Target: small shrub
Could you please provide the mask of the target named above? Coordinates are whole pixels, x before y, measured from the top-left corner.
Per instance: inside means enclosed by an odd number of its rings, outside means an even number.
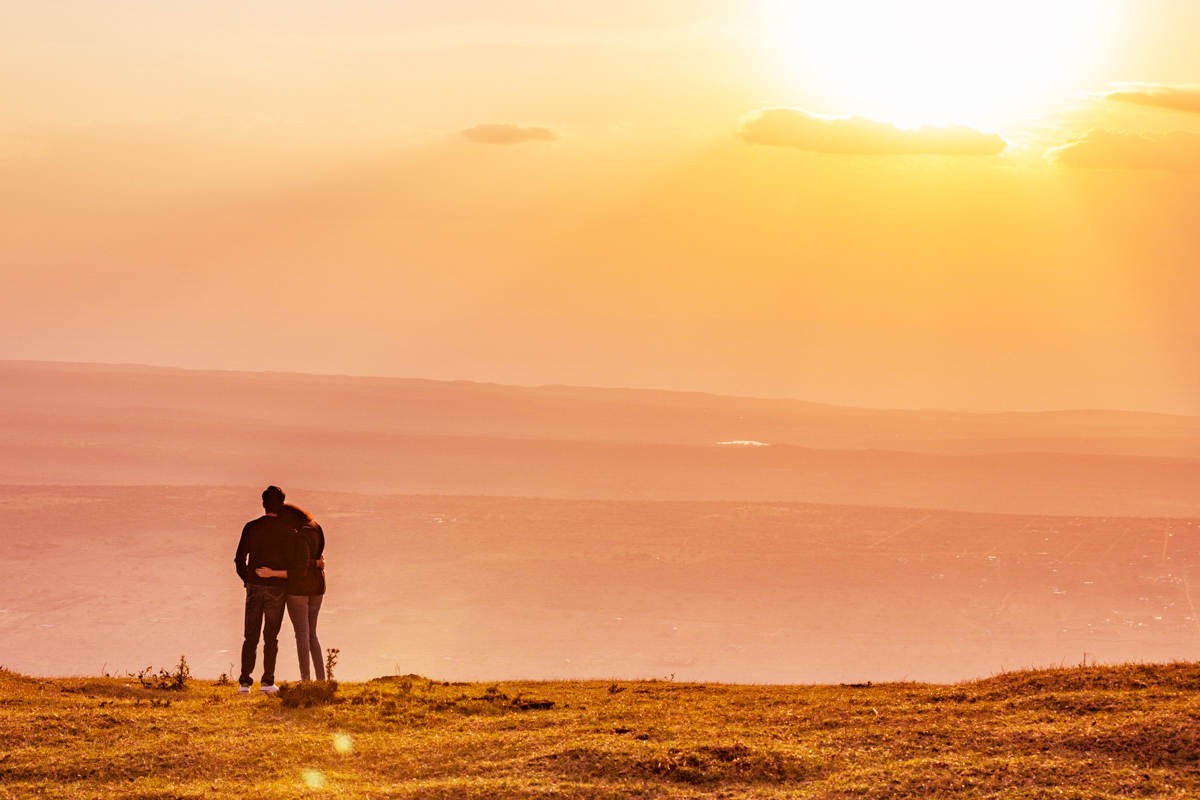
[[[332,682],[334,679],[334,669],[337,663],[340,650],[336,648],[331,648],[326,650],[325,668],[326,668],[326,680]]]
[[[223,687],[228,686],[232,684],[232,680],[227,672],[223,672],[219,677],[216,682],[216,686]]]
[[[331,680],[324,681],[306,681],[280,684],[277,696],[285,708],[305,708],[329,704],[337,701],[336,693],[338,688],[338,682]]]
[[[149,667],[138,673],[136,677],[143,688],[174,691],[185,691],[190,674],[190,670],[187,664],[185,655],[181,655],[179,663],[173,671],[168,672],[165,668],[161,668],[157,674],[153,673],[153,668]]]

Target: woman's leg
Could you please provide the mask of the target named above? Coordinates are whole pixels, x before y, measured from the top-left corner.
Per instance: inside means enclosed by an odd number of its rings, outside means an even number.
[[[326,675],[323,660],[323,651],[317,636],[317,621],[323,598],[323,595],[314,595],[307,598],[309,649],[314,664],[315,674],[318,680],[326,680]]]
[[[301,677],[302,682],[310,680],[309,661],[309,645],[310,635],[309,626],[308,597],[304,596],[291,595],[287,596],[287,610],[294,630]]]

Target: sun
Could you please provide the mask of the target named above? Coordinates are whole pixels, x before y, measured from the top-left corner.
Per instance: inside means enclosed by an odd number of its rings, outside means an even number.
[[[769,38],[791,81],[799,83],[804,92],[839,107],[811,109],[827,113],[856,113],[898,121],[1001,125],[1051,99],[1086,86],[1119,27],[1126,0],[1008,0],[999,3],[974,0],[781,0],[768,4]]]

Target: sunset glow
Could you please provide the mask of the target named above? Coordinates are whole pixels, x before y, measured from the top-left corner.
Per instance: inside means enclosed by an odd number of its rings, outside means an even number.
[[[116,3],[77,2],[68,16],[40,3],[8,3],[0,15],[0,273],[0,358],[132,362],[183,366],[683,389],[872,406],[1032,409],[1095,407],[1200,412],[1200,377],[1191,366],[1200,326],[1186,299],[1200,292],[1191,222],[1199,206],[1200,4],[1114,0],[1021,0],[1000,4],[923,0],[583,2],[297,3],[284,15],[271,3]],[[321,324],[295,325],[297,312]]]

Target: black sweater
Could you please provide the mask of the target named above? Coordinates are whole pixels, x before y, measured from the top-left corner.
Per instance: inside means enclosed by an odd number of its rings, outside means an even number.
[[[285,588],[288,581],[284,578],[261,578],[254,571],[260,567],[266,567],[277,570],[290,570],[293,561],[296,537],[294,528],[276,516],[266,515],[246,524],[242,532],[235,556],[236,569],[244,583]]]

